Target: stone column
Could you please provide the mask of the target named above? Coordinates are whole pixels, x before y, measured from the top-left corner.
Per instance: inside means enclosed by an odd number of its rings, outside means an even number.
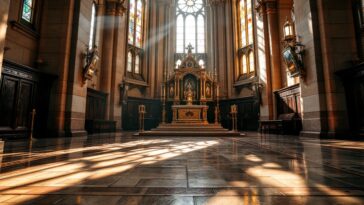
[[[150,3],[150,8],[149,23],[148,21],[149,27],[148,39],[147,41],[146,52],[148,56],[148,77],[148,83],[149,85],[147,95],[148,95],[153,98],[156,96],[156,90],[159,90],[158,83],[155,81],[157,80],[156,75],[158,75],[156,66],[157,64],[158,51],[157,50],[157,43],[158,27],[157,29],[158,23],[158,12],[159,10],[157,5],[158,1],[149,1]]]
[[[72,23],[73,29],[71,36],[70,49],[70,56],[66,56],[66,60],[69,59],[69,68],[67,78],[67,88],[65,110],[65,123],[64,130],[66,136],[82,136],[88,134],[85,130],[86,107],[87,87],[82,78],[82,71],[84,67],[84,59],[80,58],[85,52],[85,45],[87,45],[89,41],[89,36],[91,17],[91,13],[89,9],[92,7],[92,2],[86,0],[74,1],[74,14]],[[88,23],[82,23],[84,19]]]
[[[116,2],[110,1],[105,1],[106,5],[106,14],[104,18],[104,31],[103,35],[102,56],[102,60],[100,85],[102,91],[108,94],[106,106],[106,114],[105,119],[110,119],[110,106],[111,84],[111,79],[113,62],[114,40],[115,19],[116,9]]]
[[[271,121],[274,117],[274,110],[272,84],[272,73],[271,68],[270,43],[269,38],[268,19],[266,7],[266,4],[262,2],[259,6],[260,12],[259,10],[261,17],[262,15],[263,27],[263,33],[264,37],[260,40],[264,40],[264,51],[265,55],[263,56],[259,56],[259,58],[264,56],[265,60],[265,65],[260,65],[261,67],[265,66],[265,70],[266,78],[265,86],[266,100],[268,102],[262,102],[268,106],[268,116],[263,116]],[[260,76],[264,74],[260,73]]]
[[[121,117],[122,112],[120,100],[120,84],[123,80],[125,73],[125,68],[127,56],[127,23],[127,15],[124,15],[126,6],[120,3],[116,3],[116,10],[114,18],[113,52],[112,65],[111,75],[109,80],[110,82],[110,92],[109,96],[110,101],[109,106],[109,120],[116,121],[116,125],[117,131],[121,130],[122,124],[121,120],[122,116]]]
[[[1,78],[2,66],[3,59],[4,53],[4,47],[5,43],[7,26],[9,9],[10,1],[11,0],[0,0],[0,76]]]
[[[227,88],[226,86],[227,98],[231,98],[233,94],[234,90],[233,83],[234,85],[234,68],[235,70],[234,63],[235,56],[234,47],[234,35],[233,24],[234,26],[233,19],[233,14],[232,7],[236,5],[235,0],[234,1],[228,0],[230,1],[226,1],[225,11],[226,33],[229,35],[226,35],[226,59],[227,57],[226,64],[226,74],[227,72],[226,78]]]
[[[166,21],[165,17],[167,9],[167,4],[163,2],[158,2],[158,19],[156,31],[157,31],[156,38],[157,36],[156,45],[157,49],[156,50],[157,55],[156,56],[156,65],[155,69],[156,69],[155,75],[156,73],[155,80],[155,93],[156,93],[155,97],[161,96],[162,95],[160,87],[161,83],[163,83],[164,79],[163,78],[165,72],[164,70],[167,58],[165,57],[167,56],[165,52],[165,41],[167,33],[167,27],[168,23]]]
[[[277,2],[276,0],[266,0],[266,6],[267,20],[269,33],[270,51],[271,68],[272,86],[272,90],[275,91],[281,88],[282,88],[281,66],[281,61],[280,42],[281,40],[279,35],[279,31],[280,27],[278,23]]]

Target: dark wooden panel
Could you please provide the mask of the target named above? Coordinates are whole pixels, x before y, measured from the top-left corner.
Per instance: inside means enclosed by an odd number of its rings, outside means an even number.
[[[158,100],[151,99],[133,98],[129,97],[126,105],[123,106],[123,130],[138,130],[139,117],[138,110],[139,105],[145,105],[146,109],[145,122],[145,130],[149,130],[158,126],[160,122],[161,118],[161,102]]]
[[[34,98],[33,97],[33,92],[35,84],[33,83],[28,82],[24,81],[21,81],[20,84],[19,100],[17,104],[17,112],[16,123],[17,127],[26,128],[27,128],[30,122],[30,115],[31,111],[33,108],[33,104],[32,102]]]
[[[92,120],[96,119],[99,120],[103,120],[105,119],[106,109],[107,94],[93,89],[88,89],[87,95],[86,112],[86,119],[88,120]]]
[[[335,74],[339,75],[342,78],[346,93],[347,105],[349,117],[349,121],[351,129],[354,133],[359,135],[364,136],[364,78],[364,62],[358,65],[351,68],[340,71]]]
[[[8,127],[9,128],[15,128],[14,119],[15,121],[16,105],[18,93],[18,88],[19,80],[15,78],[5,75],[3,75],[2,78],[1,82],[0,99],[0,111],[1,115],[0,120],[0,127],[4,128]]]
[[[249,130],[254,131],[258,130],[259,122],[258,124],[259,116],[259,105],[254,97],[249,97],[247,98],[228,100],[222,101],[220,104],[221,122],[222,126],[226,128],[231,129],[232,127],[231,123],[230,106],[234,104],[238,106],[238,130],[247,131]]]
[[[297,113],[300,117],[301,115],[301,98],[300,85],[298,84],[296,85],[284,88],[275,92],[275,95],[277,103],[277,114],[278,116],[282,114]]]
[[[48,114],[49,100],[51,84],[56,77],[41,73],[35,69],[5,60],[4,61],[0,85],[0,111],[1,115],[0,120],[0,135],[6,137],[27,137],[30,126],[30,114],[33,108],[37,110],[37,114],[35,120],[35,134],[39,136],[42,134],[46,133]]]

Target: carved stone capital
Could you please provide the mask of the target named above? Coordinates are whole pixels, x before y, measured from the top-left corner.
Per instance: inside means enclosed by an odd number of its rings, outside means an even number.
[[[107,1],[106,2],[106,14],[112,16],[121,16],[125,13],[127,9],[125,5],[125,0],[109,0]]]
[[[125,5],[125,0],[119,0],[116,4],[116,14],[114,15],[119,16],[123,16],[126,11],[127,11],[127,7]]]
[[[265,0],[265,5],[267,14],[273,13],[277,13],[277,1],[275,0]]]
[[[223,5],[224,4],[226,0],[208,0],[208,2],[207,3],[212,6],[216,6]]]
[[[257,3],[256,9],[261,16],[264,13],[270,14],[271,13],[277,13],[277,0],[258,0]]]

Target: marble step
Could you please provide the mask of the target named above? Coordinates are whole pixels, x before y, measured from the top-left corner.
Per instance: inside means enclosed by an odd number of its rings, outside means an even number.
[[[156,128],[151,130],[154,131],[206,131],[213,132],[220,131],[224,132],[229,131],[228,129],[220,128],[186,128],[183,127],[179,128]]]
[[[177,136],[192,137],[190,136],[199,137],[210,137],[214,136],[219,137],[232,137],[240,136],[244,135],[238,132],[226,131],[146,131],[144,132],[143,132],[135,134],[135,136],[156,136],[154,137],[161,136],[167,136],[171,137],[173,136]]]

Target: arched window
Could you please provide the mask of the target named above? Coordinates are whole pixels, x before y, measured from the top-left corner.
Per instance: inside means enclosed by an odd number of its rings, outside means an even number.
[[[138,74],[140,73],[140,58],[138,54],[135,59],[135,73]]]
[[[144,33],[143,35],[144,27],[144,22],[145,8],[146,0],[129,0],[129,4],[128,31],[128,45],[129,49],[128,58],[128,66],[127,64],[128,77],[136,77],[131,74],[138,74],[136,75],[142,74],[141,69],[142,59],[143,47],[143,43]],[[138,76],[137,79],[141,79]]]
[[[127,63],[127,70],[128,72],[132,72],[133,57],[132,53],[130,52],[128,52]]]
[[[92,5],[92,12],[90,26],[89,44],[89,49],[92,49],[95,45],[96,28],[96,6],[94,2]]]
[[[177,18],[176,29],[176,53],[185,53],[187,52],[185,48],[190,44],[194,47],[193,53],[198,53],[200,54],[205,53],[205,0],[177,0],[176,11]]]
[[[239,37],[239,47],[238,51],[239,55],[241,68],[239,74],[239,80],[244,79],[251,77],[255,75],[255,67],[254,44],[254,29],[253,12],[253,8],[254,0],[239,0],[237,5],[238,11],[238,15],[239,27],[238,29],[240,34]]]
[[[31,24],[31,25],[34,24],[35,16],[35,8],[36,0],[23,0],[22,7],[21,20],[26,23]]]

